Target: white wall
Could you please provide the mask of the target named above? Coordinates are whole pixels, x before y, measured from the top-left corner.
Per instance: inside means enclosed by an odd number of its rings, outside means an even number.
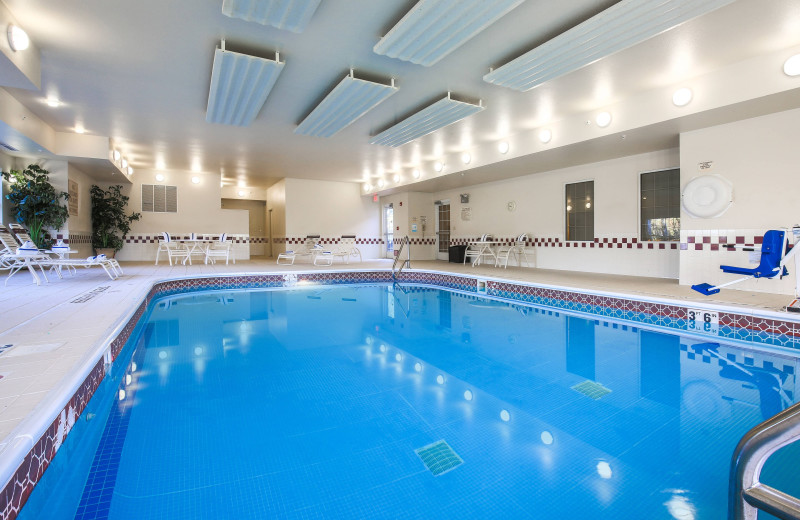
[[[611,248],[573,242],[574,247],[531,247],[536,257],[536,264],[538,268],[668,278],[678,278],[678,244],[665,244],[665,249],[632,246],[628,249],[627,244],[639,238],[639,176],[643,172],[676,167],[680,162],[677,148],[615,159],[501,181],[434,193],[433,200],[449,199],[451,203],[451,230],[453,239],[473,239],[490,232],[496,237],[510,239],[524,232],[538,239],[557,239],[563,243],[565,238],[565,184],[590,180],[594,180],[595,236],[600,242],[625,239],[626,243],[622,248]],[[471,220],[462,220],[462,208],[471,209]],[[462,193],[470,194],[470,203],[462,204],[459,198]],[[507,207],[509,201],[516,202],[516,209],[510,212]],[[432,201],[429,214],[433,215]]]
[[[187,235],[192,232],[214,234],[225,233],[234,240],[233,249],[236,259],[249,259],[248,235],[249,219],[248,212],[244,210],[221,210],[220,174],[198,173],[183,171],[174,171],[137,170],[132,178],[133,185],[123,189],[123,193],[130,197],[128,208],[129,212],[141,212],[141,184],[151,184],[177,186],[178,192],[178,213],[143,213],[139,221],[133,222],[125,245],[116,257],[122,260],[155,260],[158,238],[161,232],[166,231],[174,235]],[[199,176],[202,181],[198,184],[193,184],[190,178],[194,176]],[[158,173],[165,176],[164,181],[158,181],[154,178]],[[104,188],[109,184],[101,184]]]
[[[362,196],[360,185],[356,183],[296,179],[286,178],[285,183],[286,233],[287,239],[295,239],[304,237],[309,234],[320,234],[323,242],[337,239],[344,234],[355,234],[363,258],[378,258],[380,254],[379,234],[380,224],[380,205],[370,198]]]
[[[721,217],[704,219],[692,217],[682,208],[681,216],[683,248],[680,255],[680,284],[694,284],[704,282],[715,284],[733,280],[736,276],[722,273],[718,267],[723,264],[750,267],[748,252],[730,252],[723,248],[711,250],[711,243],[718,244],[723,236],[729,244],[735,242],[735,237],[744,237],[746,243],[753,243],[755,237],[762,236],[766,230],[792,226],[800,222],[800,148],[797,143],[800,132],[800,109],[797,109],[681,134],[681,177],[682,189],[691,179],[704,174],[699,171],[699,162],[713,161],[710,173],[722,176],[733,184],[733,204]],[[787,294],[793,294],[794,272],[789,277],[779,280],[754,280],[735,285],[731,289]],[[709,243],[702,244],[704,237]]]

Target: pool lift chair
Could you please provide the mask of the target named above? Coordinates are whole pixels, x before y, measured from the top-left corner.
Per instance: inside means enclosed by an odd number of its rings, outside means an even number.
[[[721,265],[720,269],[725,273],[746,275],[735,280],[714,286],[708,283],[692,285],[692,289],[705,295],[711,295],[719,293],[722,288],[751,279],[765,278],[770,279],[777,277],[781,278],[789,274],[786,266],[791,260],[795,260],[795,274],[796,278],[795,299],[786,309],[800,312],[797,301],[800,296],[800,247],[800,226],[796,226],[791,230],[795,240],[794,248],[789,249],[786,230],[768,230],[764,235],[761,246],[749,246],[739,245],[726,247],[737,248],[747,251],[761,251],[759,264],[752,268]]]

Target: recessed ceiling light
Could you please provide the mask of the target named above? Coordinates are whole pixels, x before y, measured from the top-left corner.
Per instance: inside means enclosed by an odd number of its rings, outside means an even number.
[[[545,144],[550,142],[552,138],[552,131],[549,129],[542,129],[539,133],[538,137],[541,142]]]
[[[796,76],[800,75],[800,54],[795,54],[797,55],[792,56],[785,61],[783,69],[785,74],[789,76]]]
[[[383,179],[379,179],[377,183],[378,188],[382,189],[385,185],[385,183]]]
[[[156,175],[156,180],[160,182],[163,181],[164,181],[164,175],[159,173],[159,174]]]
[[[48,97],[46,101],[47,105],[51,107],[59,107],[61,104],[60,100],[54,97]]]
[[[7,33],[9,45],[14,52],[28,49],[30,42],[30,40],[26,32],[21,28],[15,25],[9,24]]]
[[[469,164],[471,160],[471,155],[467,152],[465,152],[461,154],[461,159],[464,164]]]
[[[436,172],[440,172],[442,171],[444,167],[444,163],[440,162],[441,161],[436,161],[434,164],[434,169]]]
[[[595,121],[598,126],[603,128],[608,126],[610,123],[612,118],[611,113],[607,112],[602,112],[597,115]]]
[[[129,177],[130,176],[132,175],[134,171],[132,167],[130,165],[127,169],[127,173]]]
[[[505,141],[502,141],[498,143],[498,149],[499,153],[504,154],[506,154],[509,150],[509,143]]]
[[[198,176],[194,176],[191,178],[191,182],[194,184],[198,184],[200,183],[200,179]]]
[[[418,169],[414,169],[412,173],[412,174],[415,179],[419,179],[421,175],[421,171]]]
[[[687,105],[692,99],[693,94],[691,88],[684,87],[675,91],[672,98],[673,104],[679,107]]]

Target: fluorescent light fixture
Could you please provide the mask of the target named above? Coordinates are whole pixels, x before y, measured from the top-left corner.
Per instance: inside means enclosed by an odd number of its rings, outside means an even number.
[[[370,143],[395,147],[400,146],[456,122],[484,109],[482,104],[477,105],[453,100],[448,92],[448,96],[440,100],[409,117],[370,139]]]
[[[685,106],[692,100],[693,94],[692,89],[685,87],[679,89],[675,91],[672,98],[673,104],[679,107]]]
[[[471,161],[471,155],[467,152],[465,152],[461,154],[461,161],[465,164],[469,164]]]
[[[800,54],[792,56],[785,61],[783,69],[785,74],[789,76],[796,76],[800,75]]]
[[[509,143],[505,141],[502,141],[498,143],[498,149],[499,153],[504,154],[506,154],[509,150]]]
[[[612,118],[611,114],[608,112],[600,112],[595,119],[596,124],[600,127],[604,128],[608,126],[611,122]]]
[[[452,0],[420,0],[373,48],[375,53],[430,67],[523,2],[525,0],[460,0],[456,2]]]
[[[26,32],[21,28],[10,23],[7,30],[7,36],[9,45],[13,51],[21,51],[27,49],[30,44],[30,40]]]
[[[546,144],[550,142],[552,138],[552,131],[549,129],[541,129],[538,136],[540,141],[544,144]]]
[[[278,52],[274,61],[225,50],[225,43],[223,39],[221,47],[215,50],[206,118],[207,122],[239,126],[249,126],[257,115],[282,71],[284,64],[280,62]]]
[[[358,119],[371,109],[398,91],[393,79],[389,85],[354,78],[352,69],[349,75],[345,77],[295,129],[293,133],[321,137],[330,137],[346,127]]]
[[[227,16],[291,31],[297,33],[303,32],[322,0],[223,0],[222,7],[222,13]]]
[[[691,19],[731,3],[735,0],[622,0],[595,16],[559,35],[508,63],[487,73],[483,79],[490,83],[522,91],[527,91],[550,80],[581,68],[614,53],[633,46]]]

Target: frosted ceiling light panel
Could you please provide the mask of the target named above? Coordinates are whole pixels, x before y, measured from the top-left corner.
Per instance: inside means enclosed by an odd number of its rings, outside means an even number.
[[[346,76],[300,124],[294,131],[297,134],[322,137],[330,137],[355,121],[381,102],[398,91],[392,79],[391,84],[381,84],[354,78],[351,70],[350,75]]]
[[[373,48],[375,53],[425,66],[431,66],[440,60],[513,9],[524,2],[524,0],[420,0]]]
[[[483,106],[452,100],[449,95],[375,136],[370,140],[370,144],[375,144],[398,147],[483,110]]]
[[[548,41],[525,54],[485,75],[484,80],[490,83],[522,91],[527,91],[550,80],[576,70],[619,51],[629,48],[689,20],[730,4],[736,0],[623,0],[604,11]]]
[[[275,61],[224,50],[224,42],[221,48],[216,48],[214,57],[206,120],[211,123],[217,123],[238,126],[249,126],[257,115],[282,71],[284,64],[280,62],[277,53]]]
[[[223,0],[222,13],[227,16],[291,31],[297,33],[303,32],[322,0]]]

